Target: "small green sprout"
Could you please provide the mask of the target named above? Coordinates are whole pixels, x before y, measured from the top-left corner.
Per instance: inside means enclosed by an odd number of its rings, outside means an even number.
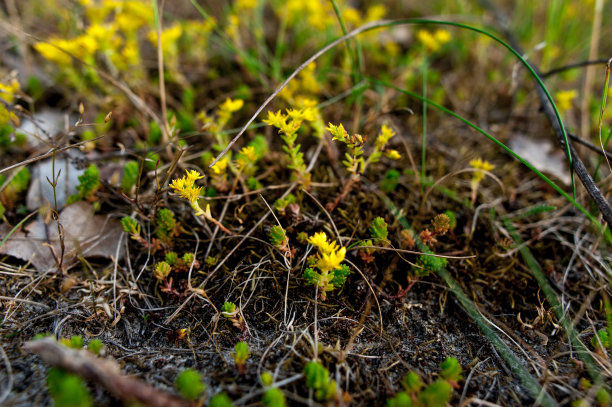
[[[296,202],[296,198],[293,194],[289,193],[286,197],[281,199],[281,198],[277,199],[274,203],[274,207],[280,215],[285,215],[286,209],[289,205],[294,203]]]
[[[139,166],[138,162],[130,160],[125,163],[122,180],[121,181],[121,186],[122,190],[129,193],[136,184],[138,180],[139,170]]]
[[[415,393],[420,392],[424,385],[419,375],[414,372],[410,372],[403,378],[402,384],[406,390],[410,393]]]
[[[265,372],[260,375],[260,379],[261,383],[265,386],[270,386],[273,384],[274,380],[272,375],[268,372]]]
[[[387,225],[385,221],[382,217],[376,217],[371,224],[370,231],[372,238],[386,242],[388,234]]]
[[[420,405],[424,406],[433,407],[444,407],[449,400],[452,395],[452,387],[448,382],[444,380],[438,379],[433,383],[424,388],[424,389],[420,394],[418,398]]]
[[[262,398],[262,404],[266,407],[286,407],[286,399],[281,389],[275,388],[268,388],[265,392]]]
[[[240,314],[240,309],[234,303],[230,302],[225,302],[221,308],[221,312],[222,316],[226,318],[231,322],[233,326],[243,331],[246,327],[242,318]]]
[[[270,230],[269,236],[271,244],[276,248],[284,252],[288,250],[288,246],[289,242],[285,230],[281,226],[277,225],[273,225]]]
[[[233,407],[233,403],[232,401],[226,393],[222,392],[221,392],[212,397],[208,405],[210,407]]]
[[[263,188],[263,186],[259,180],[257,178],[253,177],[249,177],[246,181],[246,186],[247,186],[249,190],[253,191],[255,190],[259,190]]]
[[[239,341],[241,342],[237,342],[234,348],[235,353],[233,354],[233,358],[238,369],[242,374],[245,369],[245,364],[250,355],[249,350],[248,344],[243,341]]]
[[[446,266],[447,262],[446,258],[434,256],[429,254],[422,254],[418,257],[417,264],[418,267],[413,268],[417,276],[428,276],[431,272],[435,272]]]
[[[339,247],[335,241],[328,241],[325,232],[318,232],[307,240],[318,249],[318,254],[314,262],[314,267],[309,267],[304,270],[304,277],[309,285],[317,285],[320,289],[320,299],[326,300],[326,293],[336,288],[342,287],[350,273],[348,266],[341,264],[344,259],[346,252],[346,247]]]
[[[163,280],[167,278],[171,271],[171,266],[165,261],[161,261],[155,265],[154,271],[153,273],[155,278],[159,280]]]
[[[170,210],[166,208],[161,208],[158,212],[156,216],[156,224],[157,228],[156,233],[159,238],[164,241],[168,241],[173,237],[177,235],[177,222],[174,213]]]
[[[304,367],[304,371],[307,386],[315,391],[315,396],[318,401],[330,401],[336,397],[336,382],[329,379],[329,371],[317,361],[311,361]]]
[[[132,239],[138,242],[144,247],[152,247],[156,246],[148,243],[145,238],[140,235],[141,231],[141,225],[136,220],[129,216],[125,216],[121,218],[122,230],[130,235],[131,239]]]
[[[67,202],[68,204],[76,202],[83,199],[88,200],[92,200],[94,194],[99,188],[101,184],[100,179],[99,171],[96,165],[90,164],[85,170],[78,178],[80,184],[76,187],[79,194],[75,194],[68,197]]]
[[[172,252],[167,252],[165,255],[165,262],[169,264],[170,266],[174,266],[177,263],[178,259],[178,254],[175,252],[174,252],[170,251]]]
[[[383,179],[381,180],[380,185],[381,190],[385,192],[390,192],[395,191],[399,183],[399,179],[400,173],[396,170],[392,169],[387,171]]]
[[[0,200],[9,207],[11,207],[16,204],[20,193],[27,190],[31,175],[29,170],[27,167],[23,167],[23,168],[19,170],[4,189],[0,193]],[[3,175],[0,175],[0,188],[5,183],[6,179]]]
[[[72,349],[82,349],[84,346],[84,341],[82,337],[78,335],[74,335],[76,336],[72,336],[69,340],[64,338],[60,339],[60,343]]]
[[[451,383],[457,383],[463,379],[462,374],[462,368],[457,359],[453,357],[447,357],[444,362],[441,363],[440,368],[440,377],[445,380]]]
[[[141,230],[141,226],[140,225],[136,220],[131,217],[127,216],[125,216],[121,218],[121,223],[123,231],[129,234],[136,240],[139,240],[136,238],[133,237],[136,236],[140,237]]]
[[[100,354],[104,346],[101,340],[98,339],[94,339],[88,343],[87,349],[96,355]]]
[[[93,405],[93,401],[84,381],[79,376],[69,373],[63,369],[54,367],[50,369],[47,375],[47,387],[56,407],[88,407]]]
[[[205,390],[206,386],[202,380],[201,375],[192,369],[186,369],[181,372],[176,378],[175,382],[175,386],[178,391],[184,399],[193,400],[197,400],[202,394]]]
[[[448,357],[440,366],[440,378],[429,385],[425,386],[420,377],[415,372],[411,372],[404,377],[402,383],[404,391],[399,392],[391,399],[387,400],[387,407],[445,407],[452,395],[453,387],[458,387],[457,382],[462,380],[461,373],[462,369],[457,360],[452,357]]]

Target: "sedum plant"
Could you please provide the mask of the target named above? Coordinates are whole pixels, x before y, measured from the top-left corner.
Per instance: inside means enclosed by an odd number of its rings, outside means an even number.
[[[201,375],[192,369],[186,369],[181,372],[176,378],[175,382],[175,386],[181,396],[189,400],[197,400],[201,396],[207,386],[203,383]]]
[[[331,291],[342,286],[350,272],[348,266],[342,263],[346,253],[346,247],[339,247],[335,241],[328,241],[325,232],[318,232],[308,238],[308,242],[317,248],[318,253],[313,262],[312,267],[308,267],[304,272],[304,277],[308,284],[315,285],[320,288],[320,298],[325,301],[327,292]]]
[[[277,225],[273,225],[270,230],[269,237],[271,244],[280,251],[284,253],[289,250],[289,240],[287,236],[286,232],[281,226]]]
[[[199,205],[198,200],[203,188],[196,186],[195,182],[205,177],[196,170],[186,170],[186,175],[180,178],[173,180],[170,186],[179,196],[189,201],[192,209],[195,213],[196,216],[201,216],[218,226],[223,231],[228,234],[232,234],[229,230],[217,220],[212,217],[209,204],[206,205],[206,209],[204,211]]]
[[[287,156],[289,163],[287,167],[293,171],[292,177],[304,187],[307,188],[310,184],[310,175],[307,171],[306,165],[303,159],[303,154],[300,150],[301,145],[297,143],[298,132],[301,128],[304,121],[312,122],[317,118],[315,108],[310,107],[303,109],[287,109],[284,115],[280,110],[275,113],[270,111],[268,113],[268,118],[263,122],[277,128],[284,143],[283,149]]]
[[[248,344],[244,340],[236,343],[234,347],[234,353],[232,356],[238,369],[240,373],[244,373],[245,367],[246,362],[250,355]]]
[[[209,402],[208,406],[211,407],[232,407],[233,403],[229,396],[225,393],[221,392],[212,397]]]
[[[452,357],[448,357],[441,364],[439,378],[429,385],[425,385],[417,373],[411,372],[406,375],[402,382],[404,390],[399,392],[392,398],[387,400],[387,407],[442,407],[446,406],[452,395],[453,389],[458,387],[458,382],[462,380],[462,369],[456,358]]]
[[[232,302],[225,302],[221,309],[221,315],[227,319],[231,322],[233,326],[243,331],[246,327],[244,321],[241,316],[239,307]]]
[[[330,401],[336,398],[336,383],[334,380],[330,380],[329,375],[329,371],[317,361],[310,361],[305,365],[304,372],[307,386],[315,392],[315,398],[320,401]]]

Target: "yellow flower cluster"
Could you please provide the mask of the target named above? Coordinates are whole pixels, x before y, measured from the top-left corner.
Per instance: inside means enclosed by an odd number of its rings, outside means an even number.
[[[226,124],[234,113],[242,108],[244,104],[244,100],[238,99],[232,100],[234,99],[227,98],[219,107],[217,114],[220,123]]]
[[[292,105],[296,105],[296,95],[318,95],[321,93],[322,87],[315,74],[316,70],[316,64],[313,62],[308,65],[281,91],[280,96],[290,104]]]
[[[236,157],[236,164],[239,170],[241,171],[246,168],[250,164],[256,162],[259,157],[256,152],[254,146],[246,146],[241,149],[239,153]]]
[[[196,203],[197,205],[197,200],[202,190],[202,187],[196,187],[195,182],[199,179],[205,178],[198,171],[194,170],[187,170],[186,175],[178,179],[174,179],[170,185],[171,188],[182,197],[186,199],[191,203]]]
[[[377,147],[382,150],[384,147],[390,140],[394,135],[395,137],[395,132],[389,127],[387,125],[383,125],[379,134],[377,137],[376,143],[376,147]]]
[[[432,34],[428,31],[424,30],[419,30],[417,33],[417,38],[423,43],[427,50],[431,52],[435,52],[439,50],[441,46],[451,41],[451,34],[447,30],[439,29]]]
[[[344,247],[339,248],[335,241],[328,241],[325,232],[317,232],[307,240],[310,243],[318,249],[318,258],[315,266],[324,274],[339,268],[345,257],[346,252],[346,248]]]
[[[181,37],[183,33],[183,29],[180,24],[176,24],[171,27],[163,30],[161,33],[161,48],[165,58],[168,60],[166,62],[177,61],[177,57],[179,49],[178,46],[178,42]],[[157,48],[158,42],[158,36],[156,31],[151,31],[148,36],[149,41]]]
[[[216,225],[223,231],[228,234],[232,232],[224,226],[217,220],[213,218],[211,214],[210,205],[207,204],[205,211],[201,208],[198,202],[198,199],[203,187],[196,187],[195,182],[199,179],[205,178],[202,174],[195,170],[186,170],[186,175],[178,179],[174,179],[169,186],[182,197],[190,201],[191,207],[194,211],[196,216],[202,216],[207,220],[212,222]]]
[[[227,156],[219,160],[215,165],[211,167],[211,171],[212,171],[214,175],[220,175],[225,173],[227,168],[228,163],[228,159]]]
[[[476,158],[478,159],[471,160],[469,164],[474,168],[482,171],[477,171],[473,173],[472,180],[473,183],[479,183],[483,179],[484,175],[483,171],[490,171],[496,167],[487,161],[480,158]]]

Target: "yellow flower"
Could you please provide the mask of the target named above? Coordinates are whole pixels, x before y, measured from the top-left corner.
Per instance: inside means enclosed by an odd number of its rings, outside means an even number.
[[[336,126],[331,123],[329,123],[327,128],[326,129],[331,133],[333,137],[332,139],[334,140],[338,140],[342,141],[346,140],[350,137],[349,136],[347,132],[344,128],[342,124],[340,124]]]
[[[10,81],[10,83],[5,84],[0,82],[0,99],[2,99],[6,102],[10,104],[14,101],[15,94],[19,92],[20,86],[17,80],[14,79]]]
[[[247,146],[243,148],[242,148],[240,152],[241,156],[242,155],[251,162],[252,162],[256,161],[258,157],[257,156],[254,146]]]
[[[442,29],[439,29],[435,31],[434,36],[435,40],[441,45],[448,43],[451,39],[452,38],[450,32],[446,30]]]
[[[495,168],[496,167],[487,161],[480,158],[469,161],[471,162],[470,163],[470,164],[473,168],[478,169],[485,171],[489,171]]]
[[[439,29],[433,34],[425,30],[419,30],[417,33],[417,37],[424,45],[430,52],[434,52],[440,49],[443,44],[447,43],[451,40],[451,36],[449,32],[445,30]]]
[[[360,14],[359,11],[354,8],[350,7],[349,7],[342,11],[342,16],[345,22],[346,22],[356,27],[362,24],[362,19]]]
[[[216,175],[220,175],[224,173],[225,173],[227,167],[228,161],[227,157],[225,157],[220,160],[212,167],[211,168],[212,172]]]
[[[161,47],[165,55],[174,55],[178,50],[177,43],[182,34],[182,26],[176,23],[173,27],[163,30],[161,34]],[[149,39],[154,46],[157,46],[158,37],[156,31],[151,31],[148,36]]]
[[[244,101],[240,99],[233,100],[229,98],[227,98],[221,105],[219,108],[222,111],[230,113],[236,112],[242,108],[244,104]]]
[[[251,10],[255,8],[257,4],[257,0],[237,0],[235,4],[236,8],[240,10]]]
[[[395,149],[391,149],[386,152],[386,156],[391,159],[396,160],[400,159],[401,158],[401,154],[396,150]]]
[[[386,7],[381,4],[377,4],[379,5],[374,5],[369,7],[367,10],[365,20],[367,22],[369,22],[377,20],[384,18],[387,12]]]
[[[328,253],[320,253],[316,265],[322,273],[332,271],[338,269],[345,257],[346,252],[346,248],[343,247],[338,250],[335,250]]]
[[[34,45],[34,48],[46,59],[56,64],[61,67],[66,67],[71,65],[72,61],[70,56],[61,50],[68,44],[66,40],[53,39],[48,42],[40,42]]]
[[[268,111],[268,119],[264,119],[263,122],[279,129],[284,128],[286,125],[287,116],[283,115],[281,111],[280,110],[275,113],[271,111]]]
[[[320,249],[322,247],[327,247],[328,243],[327,241],[327,237],[325,232],[316,232],[314,235],[307,239],[308,242],[314,246]]]
[[[568,111],[572,106],[572,102],[578,95],[576,90],[570,90],[568,91],[562,91],[556,92],[555,96],[557,109],[562,113]]]
[[[383,125],[379,134],[377,138],[376,144],[378,148],[382,149],[383,146],[388,143],[388,142],[395,134],[395,132],[389,127],[385,125]]]
[[[186,173],[187,181],[193,183],[197,180],[200,179],[204,178],[204,175],[200,174],[197,170],[187,170]]]
[[[479,158],[477,159],[471,160],[469,164],[474,168],[478,170],[483,170],[481,171],[477,171],[473,173],[472,180],[472,184],[477,184],[483,179],[484,175],[483,171],[490,171],[496,167],[484,159]]]
[[[198,171],[194,170],[187,170],[185,176],[178,179],[174,179],[170,185],[171,188],[182,197],[186,199],[193,204],[193,203],[197,203],[197,200],[202,190],[202,187],[196,187],[195,181],[204,177]]]

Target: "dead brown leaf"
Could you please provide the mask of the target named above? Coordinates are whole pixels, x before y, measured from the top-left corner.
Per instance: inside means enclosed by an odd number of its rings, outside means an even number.
[[[84,202],[77,202],[67,207],[60,213],[59,221],[63,228],[64,243],[65,248],[62,264],[66,268],[77,261],[77,256],[113,258],[118,254],[119,260],[123,255],[122,247],[118,247],[122,231],[120,221],[101,215],[94,215],[91,204]],[[38,271],[47,271],[57,266],[57,260],[62,256],[57,224],[52,221],[48,224],[39,219],[26,226],[23,230],[16,231],[0,248],[0,254],[12,256],[25,261],[29,261]],[[5,236],[11,229],[3,224],[0,228],[0,236]]]

